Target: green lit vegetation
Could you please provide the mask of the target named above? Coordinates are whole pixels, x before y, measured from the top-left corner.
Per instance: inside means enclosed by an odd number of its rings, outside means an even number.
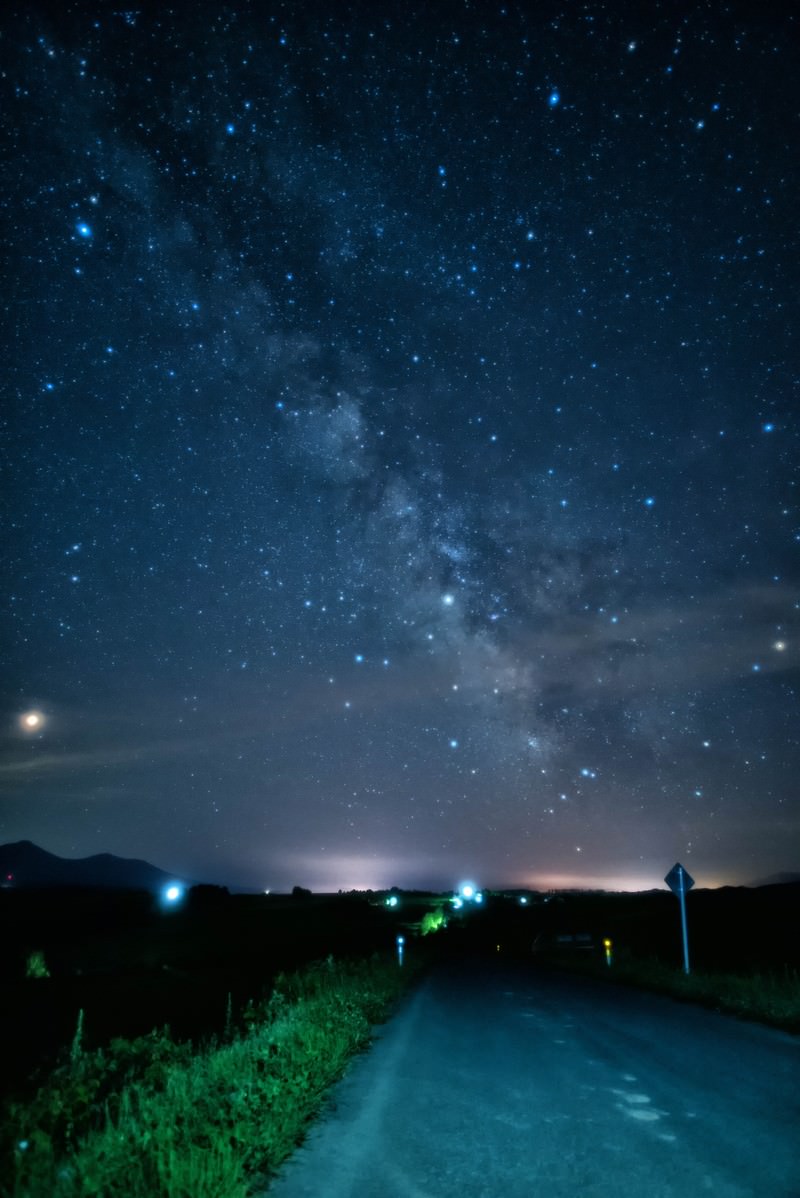
[[[372,1025],[384,1019],[414,975],[414,969],[375,957],[359,961],[324,961],[295,974],[278,976],[270,998],[244,1008],[228,1036],[198,1049],[174,1042],[166,1030],[132,1040],[115,1039],[103,1049],[84,1050],[82,1018],[69,1051],[30,1101],[8,1104],[2,1128],[4,1156],[13,1161],[13,1182],[6,1192],[13,1198],[211,1198],[244,1198],[291,1153],[331,1083],[341,1074],[349,1058],[368,1043]]]
[[[49,978],[50,974],[46,964],[44,953],[38,950],[30,952],[26,960],[25,975],[28,978]]]
[[[446,923],[444,915],[441,910],[433,910],[425,913],[422,919],[420,929],[422,935],[427,935],[440,930]]]

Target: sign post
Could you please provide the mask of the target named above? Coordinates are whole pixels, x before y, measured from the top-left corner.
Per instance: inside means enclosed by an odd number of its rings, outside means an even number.
[[[685,905],[685,895],[694,885],[694,880],[680,864],[676,863],[666,876],[664,880],[669,887],[678,898],[680,903],[684,962],[684,971],[687,976],[690,972],[687,927]]]

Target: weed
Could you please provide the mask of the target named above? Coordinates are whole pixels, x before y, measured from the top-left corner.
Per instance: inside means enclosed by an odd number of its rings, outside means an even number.
[[[563,957],[556,962],[560,967],[621,983],[663,993],[680,1000],[698,1003],[724,1012],[796,1033],[800,1032],[800,977],[796,970],[785,969],[782,973],[739,974],[696,970],[687,975],[683,971],[656,958],[625,958],[609,968],[596,958],[576,960]]]
[[[14,1162],[12,1198],[175,1198],[244,1198],[254,1178],[269,1174],[292,1151],[330,1084],[341,1074],[349,1058],[368,1042],[372,1024],[385,1016],[414,973],[383,960],[340,962],[330,958],[294,975],[281,975],[268,1001],[248,1004],[242,1016],[243,1030],[226,1041],[197,1049],[173,1043],[166,1029],[134,1041],[114,1040],[106,1050],[82,1051],[82,1018],[67,1060],[50,1077],[30,1105],[11,1105],[5,1119],[5,1141]]]

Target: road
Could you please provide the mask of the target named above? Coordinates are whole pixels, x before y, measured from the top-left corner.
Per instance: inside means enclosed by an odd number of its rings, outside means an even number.
[[[270,1198],[566,1198],[800,1198],[800,1039],[666,998],[498,960],[447,965],[430,976],[383,1029],[369,1051],[357,1059],[334,1090],[329,1107],[267,1191]]]

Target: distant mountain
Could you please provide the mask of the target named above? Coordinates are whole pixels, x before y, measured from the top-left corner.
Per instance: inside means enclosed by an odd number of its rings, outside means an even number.
[[[755,888],[764,886],[792,884],[800,883],[800,872],[794,871],[784,871],[786,872],[777,873],[761,879],[748,883],[747,886]]]
[[[0,886],[14,889],[70,886],[107,889],[146,890],[154,893],[161,892],[175,877],[142,860],[124,858],[106,853],[78,859],[64,858],[46,851],[30,841],[25,840],[0,846]]]

